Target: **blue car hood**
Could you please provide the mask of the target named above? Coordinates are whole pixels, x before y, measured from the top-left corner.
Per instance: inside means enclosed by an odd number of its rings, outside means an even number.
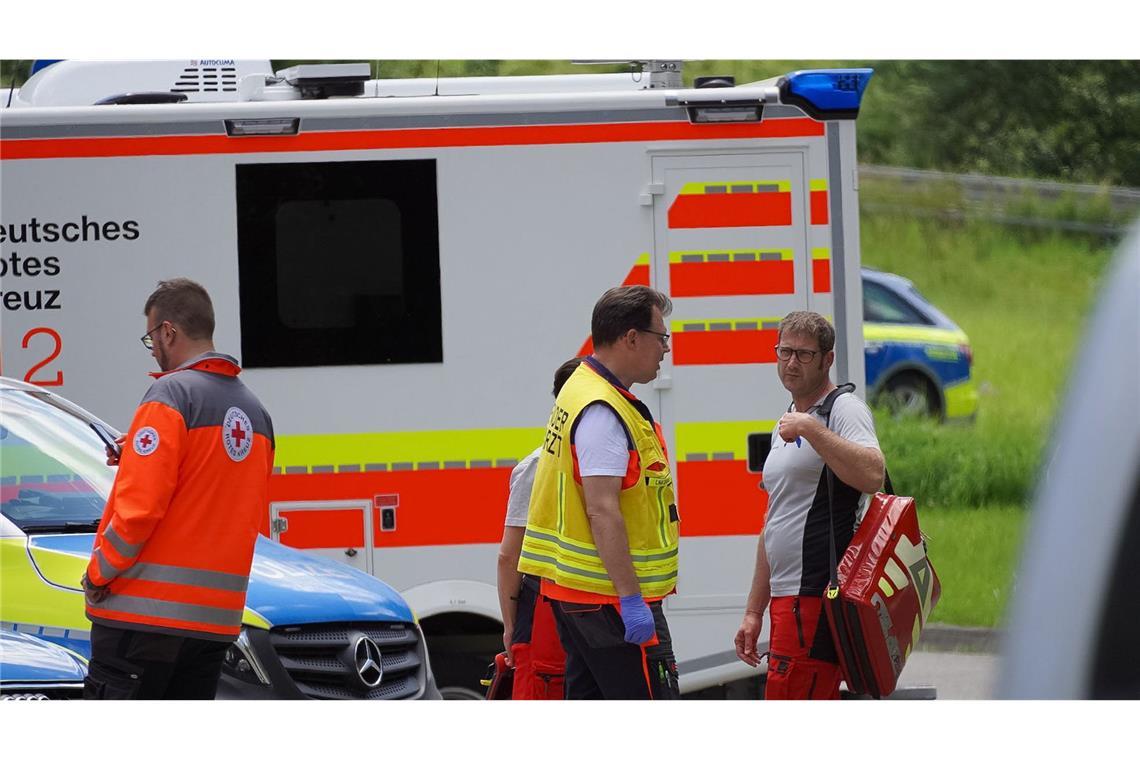
[[[86,667],[81,659],[64,648],[24,634],[0,628],[0,682],[11,683],[32,683],[81,682],[86,674]]]
[[[258,537],[246,605],[273,626],[313,623],[365,621],[412,622],[414,618],[410,607],[394,589],[372,576],[329,559],[306,554],[274,542],[264,537]]]
[[[269,627],[300,624],[367,621],[412,622],[414,618],[409,606],[394,589],[370,575],[325,558],[305,554],[260,536],[256,544],[246,602],[247,612],[244,622],[251,623],[251,612],[255,621]],[[92,551],[94,534],[63,534],[29,536],[29,549],[40,573],[47,581],[74,589]],[[75,568],[60,560],[59,555],[71,555],[77,561]]]

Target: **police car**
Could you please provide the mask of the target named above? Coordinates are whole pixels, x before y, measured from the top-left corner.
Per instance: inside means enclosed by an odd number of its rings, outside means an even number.
[[[440,698],[430,668],[424,636],[408,604],[392,588],[372,576],[323,558],[304,554],[261,537],[256,546],[240,636],[226,654],[218,698],[261,698],[393,699]],[[119,433],[77,406],[37,386],[0,377],[0,564],[3,570],[3,593],[0,598],[4,680],[8,680],[10,654],[31,648],[36,640],[67,649],[84,658],[90,656],[90,631],[79,581],[89,561],[95,533],[115,476],[96,428],[115,439]],[[80,665],[65,676],[81,684],[85,666]]]
[[[977,389],[972,373],[973,356],[968,337],[952,320],[923,297],[910,280],[894,274],[862,268],[866,386],[870,400],[887,408],[896,416],[925,415],[948,421],[968,421],[975,417],[978,405]]]

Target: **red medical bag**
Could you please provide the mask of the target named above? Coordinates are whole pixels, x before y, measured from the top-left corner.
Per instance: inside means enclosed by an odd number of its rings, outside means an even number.
[[[927,556],[913,498],[876,493],[837,568],[838,587],[832,582],[825,593],[824,608],[847,686],[851,692],[879,698],[890,695],[930,613],[939,600],[941,588],[940,582]]]
[[[493,663],[489,666],[487,677],[481,680],[481,684],[487,688],[485,696],[486,700],[512,700],[514,668],[507,664],[505,652],[496,655]]]

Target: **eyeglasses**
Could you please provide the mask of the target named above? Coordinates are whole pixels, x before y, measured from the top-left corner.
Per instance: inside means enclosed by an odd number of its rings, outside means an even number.
[[[153,350],[154,342],[152,335],[168,323],[164,321],[141,337],[140,340],[147,350]],[[171,326],[171,332],[176,333],[176,328]]]
[[[663,333],[646,329],[640,329],[639,331],[651,334],[658,336],[663,347],[668,348],[671,335],[668,333]]]
[[[816,355],[820,354],[820,351],[803,349],[794,349],[789,347],[776,345],[775,349],[777,355],[780,360],[789,361],[794,354],[799,364],[806,364],[812,361]]]

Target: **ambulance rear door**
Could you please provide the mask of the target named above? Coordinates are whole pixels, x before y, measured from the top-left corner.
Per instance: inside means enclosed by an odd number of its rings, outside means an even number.
[[[654,205],[654,282],[673,299],[669,325],[673,343],[658,380],[661,414],[676,470],[682,537],[678,591],[667,603],[670,611],[703,615],[711,611],[739,611],[744,607],[766,500],[757,473],[749,472],[749,445],[761,463],[772,428],[788,399],[775,371],[778,321],[790,311],[808,308],[813,272],[808,228],[811,207],[808,147],[783,147],[714,154],[659,154],[652,157]]]

